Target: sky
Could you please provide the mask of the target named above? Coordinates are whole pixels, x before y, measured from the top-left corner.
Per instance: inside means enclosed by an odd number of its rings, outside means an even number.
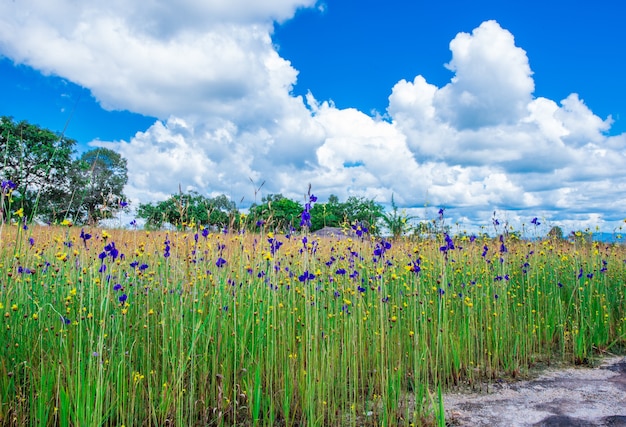
[[[557,224],[566,231],[589,228],[612,231],[622,226],[626,217],[626,85],[622,82],[626,71],[626,28],[621,21],[626,7],[618,0],[583,2],[422,1],[322,0],[158,0],[142,1],[0,0],[0,113],[58,131],[77,141],[78,153],[100,146],[118,151],[128,160],[129,180],[125,191],[134,205],[162,200],[182,188],[209,196],[228,195],[244,209],[264,195],[279,193],[302,202],[309,185],[322,202],[334,193],[341,201],[351,196],[369,198],[389,207],[392,198],[398,207],[416,220],[432,220],[443,207],[448,221],[463,230],[491,226],[494,216],[518,229],[538,217],[542,232]]]

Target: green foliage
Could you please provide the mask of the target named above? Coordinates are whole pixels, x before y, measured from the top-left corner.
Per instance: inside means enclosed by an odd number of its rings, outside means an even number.
[[[76,141],[24,121],[16,122],[10,117],[2,116],[0,120],[0,163],[3,167],[0,171],[0,180],[11,180],[16,187],[12,194],[12,206],[22,208],[26,217],[31,220],[36,213],[46,218],[52,218],[59,214],[56,210],[55,202],[61,194],[72,193],[72,157]],[[9,217],[5,211],[3,217]]]
[[[564,238],[563,230],[558,226],[553,226],[548,233],[548,236],[554,239],[559,240],[563,240]]]
[[[128,179],[126,159],[116,152],[106,148],[96,148],[85,153],[74,163],[73,171],[77,176],[76,181],[85,183],[79,195],[79,208],[77,213],[81,220],[94,224],[103,219],[112,217],[121,207],[126,198],[123,191]]]
[[[384,216],[384,207],[373,200],[351,196],[345,202],[341,203],[336,195],[331,195],[327,203],[316,203],[311,210],[311,231],[315,231],[325,227],[337,227],[359,223],[371,230]]]
[[[404,212],[398,212],[398,208],[396,204],[392,195],[391,201],[392,211],[388,213],[382,215],[381,219],[384,224],[390,232],[393,238],[396,239],[410,232],[411,228],[410,220],[414,217],[409,216]]]
[[[146,220],[149,227],[160,228],[165,222],[183,228],[191,224],[203,224],[221,228],[226,227],[233,227],[239,224],[239,213],[234,202],[224,195],[213,198],[209,198],[194,191],[191,191],[185,194],[181,193],[170,196],[167,200],[155,203],[139,204],[137,216]]]
[[[31,220],[35,217],[50,222],[71,218],[74,222],[95,224],[101,219],[110,218],[126,204],[123,189],[127,181],[127,162],[120,154],[105,148],[97,148],[84,153],[78,160],[73,160],[75,141],[24,121],[17,123],[8,117],[1,117],[0,122],[0,152],[2,168],[0,172],[0,179],[4,181],[8,180],[16,185],[10,200],[12,209],[22,209],[27,220]],[[3,203],[3,218],[8,218],[9,203]]]
[[[264,226],[276,231],[287,232],[292,228],[299,229],[300,220],[303,209],[303,205],[285,197],[281,194],[271,194],[263,197],[261,205],[252,205],[249,212],[249,219],[248,224],[254,228],[259,221],[264,221]]]
[[[339,202],[338,196],[334,195],[330,195],[327,203],[317,203],[313,205],[311,211],[311,231],[315,231],[327,227],[339,227],[350,221],[348,221],[345,214],[344,204]]]

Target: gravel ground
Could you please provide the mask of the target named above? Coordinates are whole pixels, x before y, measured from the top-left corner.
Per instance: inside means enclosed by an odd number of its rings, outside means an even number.
[[[565,369],[545,371],[535,379],[515,382],[502,382],[490,384],[486,393],[451,393],[444,396],[447,425],[452,426],[499,426],[514,427],[537,426],[626,426],[626,357],[612,357],[603,360],[597,368],[574,367]]]

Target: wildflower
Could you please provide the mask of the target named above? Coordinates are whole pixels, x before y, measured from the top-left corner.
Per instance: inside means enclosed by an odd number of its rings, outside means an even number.
[[[16,187],[16,184],[10,180],[5,180],[7,181],[2,181],[0,184],[1,189],[3,194],[8,194],[13,191]]]
[[[316,276],[314,274],[307,271],[304,271],[304,273],[298,277],[298,278],[300,282],[304,282],[315,279]]]
[[[34,246],[35,242],[34,238],[32,237],[31,237],[28,239],[30,246]]]
[[[354,224],[353,223],[352,228],[357,236],[359,237],[363,237],[363,234],[367,234],[369,232],[368,228],[363,225],[362,223],[358,222]]]
[[[127,294],[123,293],[125,294],[123,294],[119,297],[118,298],[119,302],[123,305],[127,300],[128,298]]]
[[[220,257],[219,257],[216,262],[216,265],[218,268],[222,268],[227,262],[224,258]]]
[[[92,238],[91,234],[85,232],[84,229],[81,229],[80,237],[83,241],[86,246],[87,239],[88,240]]]
[[[387,250],[391,249],[392,244],[384,240],[382,240],[382,241],[376,244],[375,248],[373,253],[375,257],[382,257]]]
[[[305,207],[301,215],[301,219],[300,226],[303,227],[311,227],[311,217],[310,212],[312,208],[312,204],[317,201],[317,197],[310,193],[311,188],[309,185],[308,197],[308,201],[305,205]]]
[[[422,260],[418,257],[417,256],[416,260],[409,262],[408,265],[409,271],[410,271],[417,274],[421,271],[421,265],[420,267],[421,261]]]
[[[442,246],[438,249],[446,255],[449,250],[454,250],[455,248],[454,243],[451,237],[446,233],[444,239],[446,244]]]
[[[269,239],[268,237],[268,242],[270,245],[270,251],[272,255],[275,255],[276,251],[278,251],[280,247],[281,247],[283,243],[272,237],[270,237]]]
[[[66,218],[61,223],[62,227],[63,226],[71,227],[73,224],[71,220]]]
[[[115,243],[114,242],[110,242],[112,243],[106,245],[104,248],[105,252],[107,252],[110,257],[114,260],[118,257],[119,253],[118,249],[115,247]]]
[[[23,208],[21,208],[17,210],[14,213],[15,216],[17,216],[21,218],[23,218],[24,214],[24,212]]]
[[[531,220],[531,224],[536,225],[534,226],[538,226],[542,223],[539,222],[537,217],[535,217]]]
[[[170,255],[170,242],[168,237],[166,237],[166,239],[164,242],[164,252],[163,254],[164,258],[168,258]]]

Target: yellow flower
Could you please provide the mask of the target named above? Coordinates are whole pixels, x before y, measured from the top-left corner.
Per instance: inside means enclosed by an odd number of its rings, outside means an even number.
[[[14,216],[15,215],[21,218],[24,216],[23,208],[22,208],[18,209],[18,210],[14,212]]]
[[[72,221],[68,219],[64,219],[61,223],[62,226],[66,226],[71,227],[73,225]]]
[[[18,310],[18,306],[17,304],[13,304],[11,307],[11,308],[13,311],[17,311]]]

